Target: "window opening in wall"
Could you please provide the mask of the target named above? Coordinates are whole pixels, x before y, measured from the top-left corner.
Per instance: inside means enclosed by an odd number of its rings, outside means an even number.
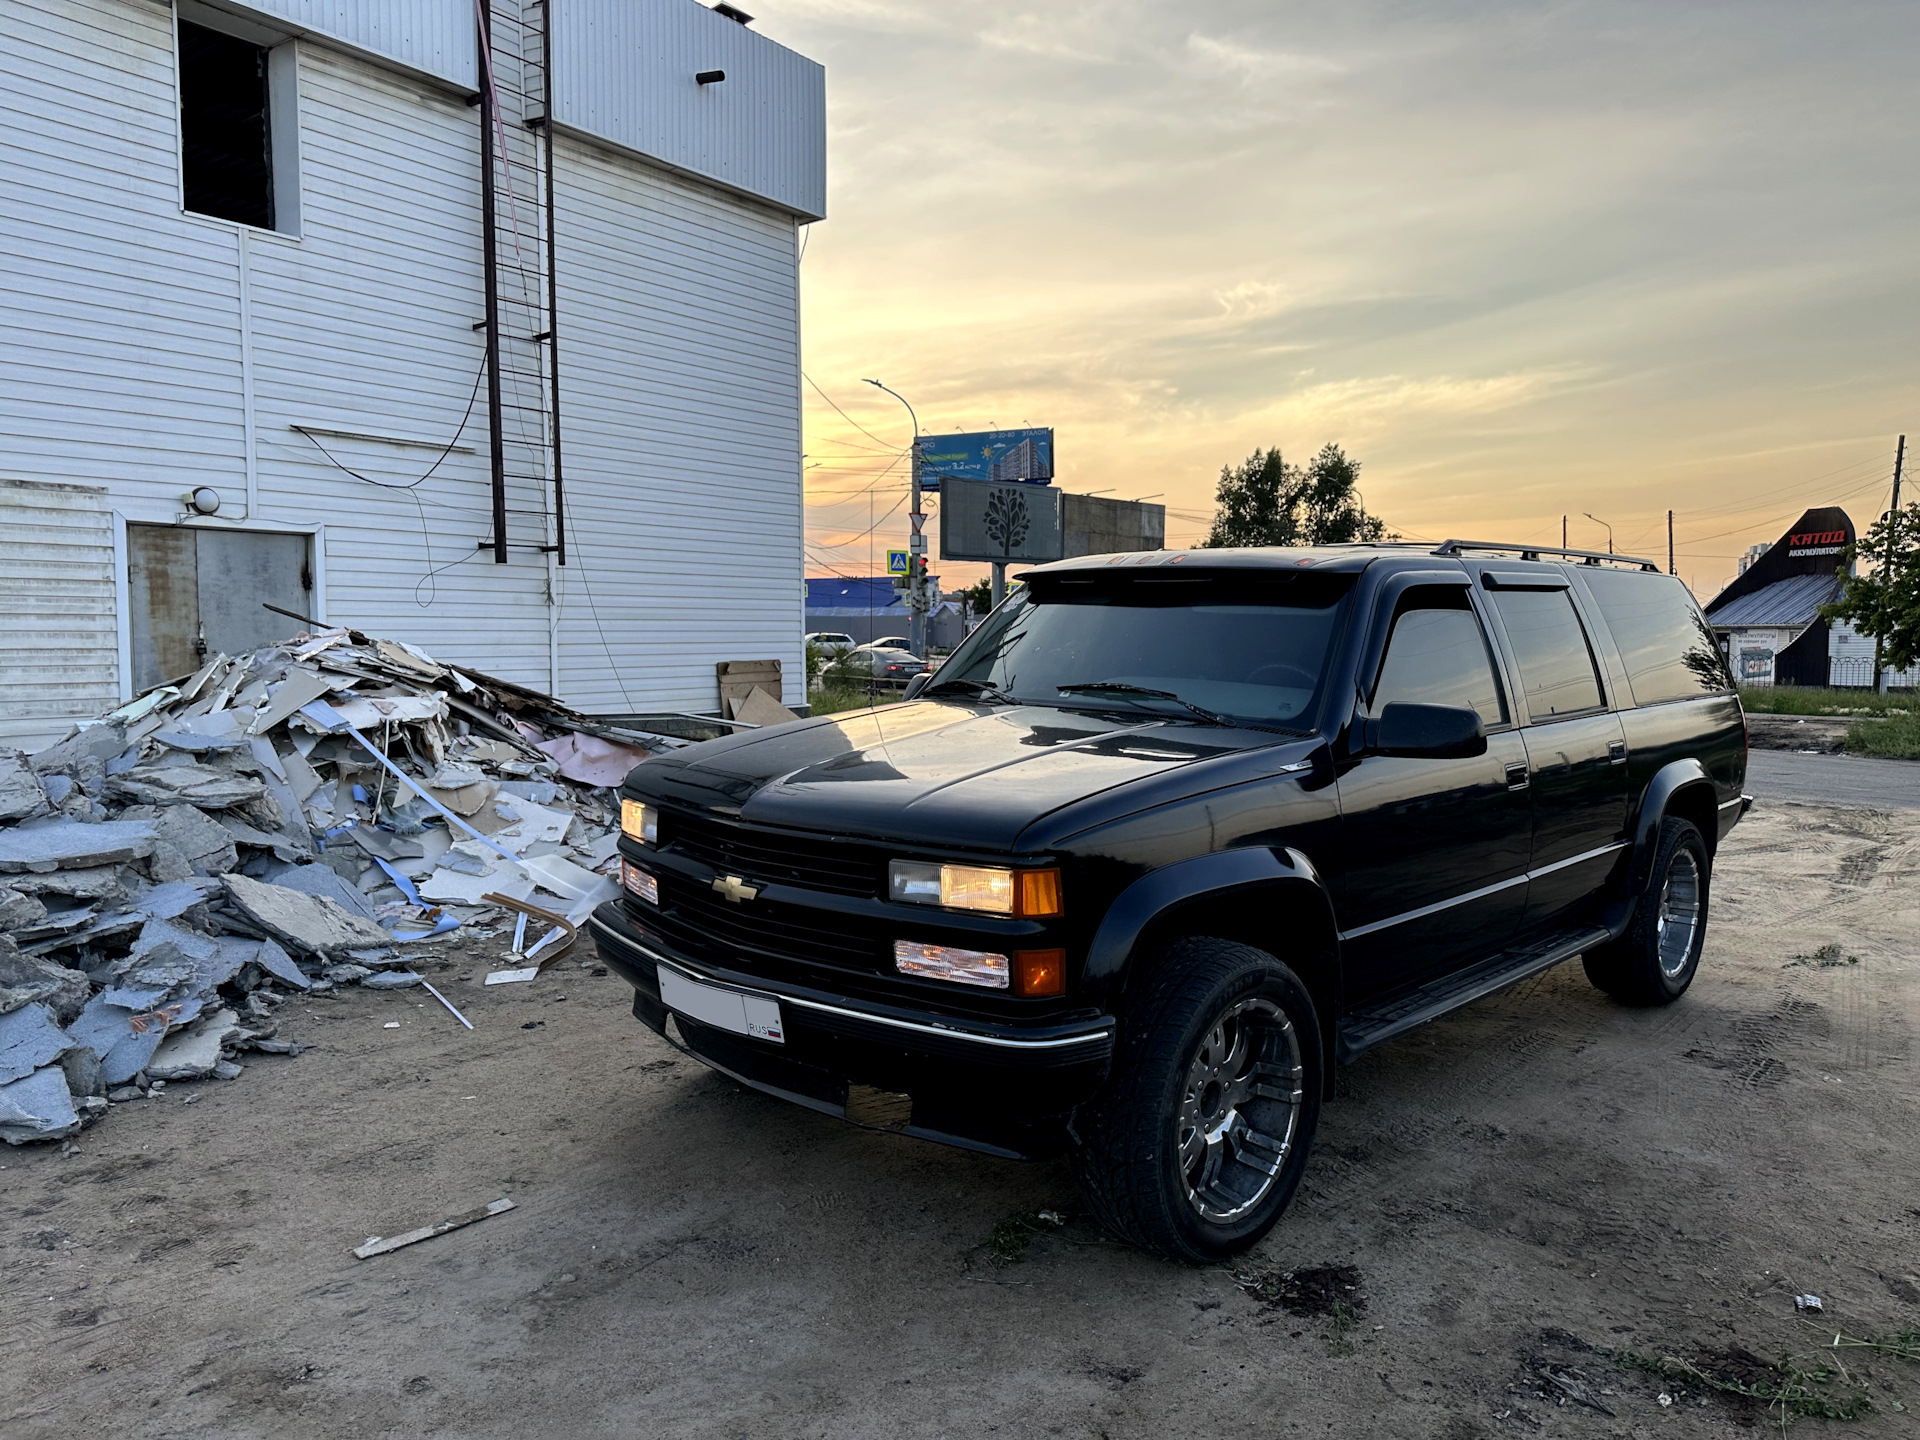
[[[181,139],[185,208],[190,211],[267,229],[275,227],[268,48],[186,21],[179,21]]]

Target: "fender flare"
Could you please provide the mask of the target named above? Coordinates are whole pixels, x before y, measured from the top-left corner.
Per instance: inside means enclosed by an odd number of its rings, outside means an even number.
[[[1633,860],[1628,872],[1626,895],[1630,898],[1643,894],[1648,889],[1659,830],[1674,796],[1684,789],[1696,786],[1704,787],[1716,808],[1718,803],[1718,793],[1709,774],[1697,758],[1688,757],[1669,762],[1653,776],[1642,795],[1633,828]],[[1709,834],[1706,839],[1711,850],[1717,837]]]
[[[1177,862],[1148,873],[1131,883],[1108,907],[1089,946],[1084,974],[1090,982],[1113,982],[1124,974],[1141,936],[1156,919],[1176,905],[1253,886],[1283,885],[1299,891],[1324,917],[1335,947],[1334,968],[1338,979],[1338,931],[1330,896],[1322,877],[1307,857],[1291,847],[1272,848],[1256,846],[1228,850]]]

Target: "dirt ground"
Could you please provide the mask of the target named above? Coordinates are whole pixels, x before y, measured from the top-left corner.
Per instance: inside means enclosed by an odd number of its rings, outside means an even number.
[[[1920,992],[1920,813],[1770,804],[1758,809],[1725,848],[1701,978],[1678,1006],[1641,1013],[1611,1005],[1570,964],[1373,1053],[1343,1075],[1300,1197],[1277,1231],[1239,1266],[1185,1269],[1104,1241],[1080,1214],[1065,1166],[1007,1163],[859,1130],[751,1093],[681,1057],[631,1019],[623,986],[574,966],[529,986],[481,988],[482,958],[448,952],[443,986],[477,1026],[468,1034],[423,993],[360,993],[288,1003],[281,1033],[316,1046],[295,1059],[258,1055],[237,1082],[188,1085],[116,1109],[66,1156],[50,1145],[0,1154],[0,1433],[9,1436],[1085,1436],[1722,1436],[1778,1430],[1778,1410],[1628,1362],[1686,1362],[1733,1381],[1773,1386],[1784,1355],[1809,1372],[1836,1331],[1861,1337],[1920,1327],[1920,1104],[1914,1083]],[[1848,1347],[1818,1397],[1874,1402],[1859,1423],[1802,1419],[1803,1433],[1920,1434],[1920,1364]],[[364,1262],[350,1248],[504,1196],[519,1207],[453,1234]],[[1798,1293],[1824,1298],[1820,1324],[1795,1319]]]

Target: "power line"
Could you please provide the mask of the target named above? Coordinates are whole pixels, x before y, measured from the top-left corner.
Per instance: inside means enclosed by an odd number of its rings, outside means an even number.
[[[803,376],[807,382],[832,408],[857,429],[881,445],[893,449],[891,443],[874,434],[856,421],[849,415],[803,370]]]

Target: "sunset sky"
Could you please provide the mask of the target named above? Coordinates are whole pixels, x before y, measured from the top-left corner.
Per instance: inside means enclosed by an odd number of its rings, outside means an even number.
[[[861,379],[880,377],[914,403],[925,431],[1054,425],[1063,487],[1130,498],[1163,493],[1173,546],[1204,535],[1220,465],[1272,444],[1300,461],[1331,439],[1362,461],[1366,505],[1402,535],[1556,541],[1566,512],[1572,545],[1605,549],[1610,521],[1619,550],[1665,558],[1665,510],[1675,509],[1680,574],[1707,596],[1807,505],[1841,503],[1862,528],[1886,506],[1896,432],[1920,428],[1920,83],[1913,77],[1920,8],[1912,4],[1515,4],[1015,3],[983,0],[760,0],[754,28],[827,66],[830,217],[809,230],[802,267],[809,573],[880,574],[888,545],[904,545],[907,414]],[[934,562],[949,586],[982,570]]]

